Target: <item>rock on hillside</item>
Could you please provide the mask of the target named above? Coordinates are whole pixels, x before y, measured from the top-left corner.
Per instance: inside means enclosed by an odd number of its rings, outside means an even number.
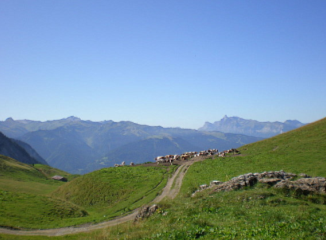
[[[231,179],[230,181],[224,182],[217,181],[215,180],[210,183],[210,186],[204,184],[200,186],[200,190],[198,190],[191,196],[195,196],[198,191],[204,190],[208,188],[212,188],[215,192],[236,190],[254,186],[258,182],[279,188],[292,190],[307,194],[313,193],[318,194],[326,194],[326,179],[322,177],[315,177],[313,178],[303,173],[298,176],[303,177],[294,181],[290,181],[298,175],[291,173],[287,173],[281,170],[282,171],[274,171],[259,173],[250,173],[238,176]]]
[[[304,125],[304,124],[296,120],[288,120],[283,123],[281,122],[261,122],[254,120],[250,120],[244,119],[237,117],[228,117],[226,116],[220,120],[213,123],[206,122],[204,126],[198,129],[201,131],[220,131],[226,133],[234,133],[241,134],[258,137],[267,138],[274,136],[281,133],[289,131],[295,129]]]

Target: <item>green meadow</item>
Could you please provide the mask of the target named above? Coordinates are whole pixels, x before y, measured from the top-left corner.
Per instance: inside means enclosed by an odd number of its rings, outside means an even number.
[[[152,200],[157,196],[165,185],[168,177],[175,171],[174,165],[168,168],[163,166],[153,168],[140,166],[132,167],[127,166],[118,168],[106,168],[81,176],[71,175],[63,171],[46,166],[38,164],[34,166],[21,163],[13,159],[2,156],[0,158],[1,167],[0,178],[0,226],[16,229],[44,229],[78,225],[88,223],[95,223],[108,220],[114,217],[124,215]],[[51,180],[52,175],[61,175],[67,177],[69,181],[65,183],[60,181]]]
[[[202,184],[208,184],[213,180],[226,181],[236,176],[252,172],[275,171],[281,170],[294,173],[305,173],[311,176],[326,177],[326,118],[319,121],[280,135],[239,148],[241,154],[237,155],[230,154],[224,158],[214,157],[192,165],[185,176],[181,190],[176,199],[165,199],[159,205],[158,211],[151,217],[136,223],[130,222],[107,228],[86,233],[68,235],[59,237],[27,236],[0,235],[0,239],[80,239],[84,240],[125,239],[282,239],[326,239],[326,195],[304,195],[297,192],[272,188],[263,184],[258,184],[254,187],[236,191],[216,193],[210,189],[199,193],[194,197],[190,195]],[[92,173],[75,179],[69,183],[60,185],[48,196],[56,195],[58,200],[78,206],[73,214],[83,213],[83,209],[90,215],[96,216],[96,209],[102,208],[107,196],[93,200],[92,194],[96,194],[96,190],[89,192],[90,196],[84,196],[87,192],[79,193],[82,189],[71,191],[68,184],[74,189],[78,182],[89,177],[92,181],[110,184],[110,178],[104,180],[100,173],[97,177],[92,177]],[[116,175],[119,179],[116,184],[123,186],[125,175],[121,173]],[[89,207],[89,202],[93,202],[94,208]],[[106,168],[99,171],[111,171]],[[87,185],[87,189],[91,189],[91,185]],[[145,184],[146,180],[138,186]],[[120,208],[115,208],[118,213]]]

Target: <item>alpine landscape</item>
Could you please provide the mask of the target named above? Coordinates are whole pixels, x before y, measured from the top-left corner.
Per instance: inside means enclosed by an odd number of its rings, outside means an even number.
[[[183,0],[173,1],[124,0],[68,0],[16,0],[12,1],[0,1],[0,90],[0,240],[284,240],[326,240],[326,234],[326,26],[326,0],[250,1]]]
[[[244,239],[254,236],[260,238],[285,238],[289,236],[311,239],[323,238],[325,231],[326,182],[324,178],[325,156],[326,118],[268,139],[257,141],[237,148],[239,152],[226,153],[223,157],[219,154],[194,156],[187,160],[177,160],[171,163],[140,163],[133,166],[107,167],[81,175],[74,175],[36,161],[24,163],[3,155],[1,157],[1,238],[6,239],[42,239],[46,236],[59,236],[52,239],[191,239],[195,238],[212,239],[235,238]],[[224,184],[238,176],[249,173],[280,172],[295,174],[291,178],[278,180],[273,184],[259,180],[256,184],[245,183],[235,190],[218,190],[219,185],[215,185],[214,181],[220,181]],[[300,179],[314,179],[318,176],[319,185],[310,187],[294,185],[275,189],[276,182],[294,182]],[[152,216],[135,220],[145,206],[158,206]],[[16,141],[5,137],[9,143],[1,144],[1,153],[16,146]],[[51,178],[56,175],[64,176],[68,182],[58,181]],[[132,144],[128,143],[131,150],[130,157],[134,151]],[[135,147],[143,146],[136,140]],[[146,147],[141,151],[149,151]],[[159,136],[155,139],[165,139]],[[170,142],[172,137],[166,137]],[[25,156],[31,156],[25,151]],[[214,136],[221,133],[216,131]]]

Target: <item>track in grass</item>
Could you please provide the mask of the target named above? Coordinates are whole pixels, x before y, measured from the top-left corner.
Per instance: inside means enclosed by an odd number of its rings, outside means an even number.
[[[116,218],[112,220],[96,224],[80,227],[67,227],[54,229],[34,230],[28,230],[30,231],[22,230],[15,230],[3,228],[0,228],[0,233],[5,234],[17,235],[36,236],[60,236],[70,234],[85,232],[103,228],[113,226],[133,220],[137,214],[140,208],[136,208],[132,213],[125,216]],[[206,158],[201,157],[197,157],[192,159],[193,160],[186,161],[178,168],[170,179],[169,178],[166,185],[163,189],[162,194],[158,196],[149,204],[154,203],[158,203],[163,199],[167,197],[172,199],[176,197],[179,192],[181,187],[182,181],[190,165],[191,165],[195,162],[202,161]],[[174,185],[174,188],[171,187]]]

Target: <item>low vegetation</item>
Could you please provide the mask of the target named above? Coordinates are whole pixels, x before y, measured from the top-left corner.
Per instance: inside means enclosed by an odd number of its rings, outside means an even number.
[[[79,176],[81,175],[75,174],[71,174],[56,168],[51,167],[47,165],[39,164],[34,164],[33,166],[38,170],[44,175],[48,178],[50,178],[56,175],[59,175],[64,177],[67,178],[68,181],[70,181]]]
[[[0,155],[0,190],[3,190],[18,193],[22,193],[39,194],[44,195],[48,194],[54,190],[58,187],[64,183],[62,182],[52,180],[50,174],[46,175],[42,169],[50,169],[51,167],[44,165],[39,164],[31,165],[25,164],[8,157]],[[58,174],[62,174],[70,179],[72,178],[70,174],[53,168],[51,171],[54,175]]]
[[[324,119],[287,133],[282,134],[272,138],[246,145],[238,149],[242,153],[238,155],[229,154],[226,158],[216,158],[196,163],[190,168],[185,177],[182,188],[182,194],[188,196],[202,184],[209,184],[211,180],[227,181],[234,177],[244,174],[267,171],[277,171],[281,170],[298,174],[305,173],[311,176],[326,177],[326,119]]]
[[[111,168],[107,168],[92,172],[76,179],[62,186],[53,192],[52,196],[58,198],[74,203],[85,208],[96,216],[93,221],[101,221],[109,219],[114,216],[124,214],[151,201],[155,198],[165,185],[167,181],[167,177],[174,172],[175,166],[169,167],[169,171],[167,171],[167,167],[163,166],[157,167],[148,167],[138,166],[134,167],[124,166],[126,167]]]
[[[0,156],[0,201],[1,205],[0,214],[0,226],[16,229],[54,228],[78,225],[86,223],[94,223],[107,220],[113,217],[124,215],[128,213],[132,210],[149,202],[156,197],[165,185],[168,177],[174,172],[175,166],[166,167],[162,166],[158,167],[144,167],[140,166],[132,167],[127,166],[119,168],[107,168],[90,173],[82,176],[72,175],[60,170],[42,164],[29,165],[21,163],[13,159],[4,156]],[[50,179],[54,175],[60,175],[66,177],[69,181],[66,183]]]
[[[326,118],[296,130],[265,140],[244,146],[240,149],[241,155],[229,155],[224,158],[214,158],[193,164],[189,169],[185,177],[180,194],[173,200],[166,199],[161,202],[158,211],[149,218],[135,223],[130,222],[112,227],[85,233],[49,238],[50,239],[79,239],[83,240],[126,239],[240,239],[326,239],[326,196],[309,194],[305,195],[295,192],[271,188],[263,184],[258,184],[254,187],[235,191],[217,193],[209,189],[199,193],[194,197],[190,197],[192,192],[196,190],[202,184],[208,184],[213,180],[226,181],[236,176],[251,172],[276,171],[281,170],[294,173],[305,173],[311,176],[317,176],[326,177]],[[65,188],[69,184],[58,187],[57,194],[61,199],[76,203],[90,214],[94,214],[89,206],[90,201],[80,201],[69,196],[69,191]],[[4,239],[48,239],[45,237],[0,235]],[[104,200],[97,200],[94,205],[101,209]],[[71,184],[82,180],[84,178],[76,178]],[[115,183],[120,186],[123,184],[120,179]],[[120,178],[124,177],[125,172],[121,172]],[[107,185],[112,180],[106,179]],[[82,209],[76,210],[76,214]]]
[[[25,228],[35,228],[35,225],[42,229],[47,228],[52,225],[53,226],[53,222],[60,222],[64,219],[71,219],[83,217],[88,215],[86,211],[80,207],[72,203],[40,195],[21,193],[16,193],[0,190],[0,198],[1,202],[0,215],[0,221],[2,226],[9,227],[16,229]]]

